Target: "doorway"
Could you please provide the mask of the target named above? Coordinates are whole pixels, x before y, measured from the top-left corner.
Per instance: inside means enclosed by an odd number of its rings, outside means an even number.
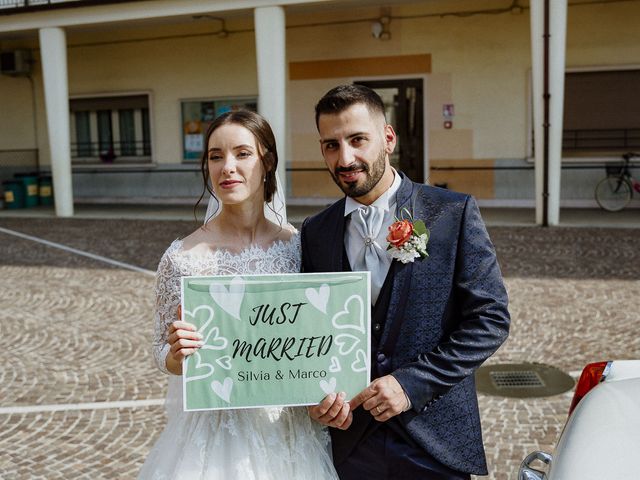
[[[423,99],[423,79],[400,79],[394,80],[359,81],[353,83],[366,86],[377,92],[383,100],[387,122],[394,127],[397,137],[397,146],[390,158],[391,165],[404,173],[415,182],[424,183],[424,122]]]

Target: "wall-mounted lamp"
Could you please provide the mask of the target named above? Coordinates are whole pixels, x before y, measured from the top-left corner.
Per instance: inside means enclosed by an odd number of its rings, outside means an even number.
[[[377,39],[379,39],[382,33],[384,28],[382,24],[378,21],[376,21],[371,23],[371,32],[373,37]]]
[[[389,25],[391,20],[389,16],[383,16],[371,23],[371,32],[373,37],[380,40],[388,40],[391,38],[391,34],[389,30]]]

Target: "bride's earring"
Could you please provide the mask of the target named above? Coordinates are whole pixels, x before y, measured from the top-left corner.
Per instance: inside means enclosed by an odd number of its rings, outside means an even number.
[[[263,178],[263,183],[266,183],[266,174]]]

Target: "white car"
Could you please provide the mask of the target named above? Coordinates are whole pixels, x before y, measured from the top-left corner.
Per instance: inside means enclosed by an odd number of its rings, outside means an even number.
[[[520,466],[517,480],[640,480],[640,359],[589,364],[584,369],[577,385],[567,421],[553,454],[537,451],[527,456]],[[537,461],[547,464],[546,473],[531,464]]]

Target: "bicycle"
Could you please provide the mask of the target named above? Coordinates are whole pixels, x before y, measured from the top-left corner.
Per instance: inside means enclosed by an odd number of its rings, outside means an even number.
[[[622,155],[623,159],[622,164],[605,166],[607,176],[598,182],[595,189],[595,198],[599,206],[605,210],[613,212],[622,210],[629,204],[632,198],[634,189],[640,195],[640,181],[636,180],[630,173],[629,165],[631,158],[640,158],[640,154],[630,152]]]

